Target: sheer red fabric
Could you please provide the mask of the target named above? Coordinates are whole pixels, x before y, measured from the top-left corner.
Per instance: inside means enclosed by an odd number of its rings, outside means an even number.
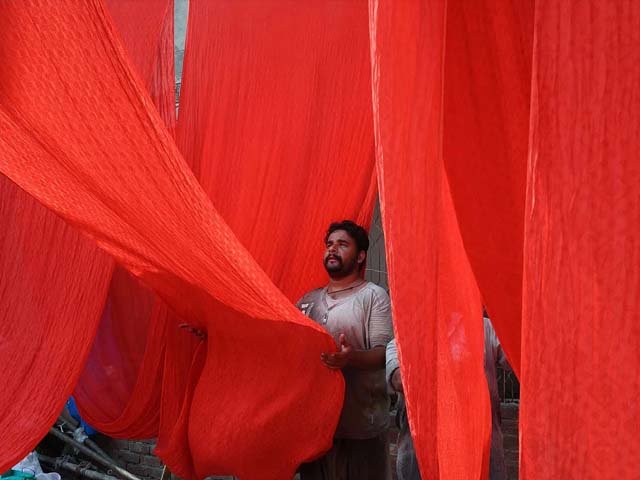
[[[532,44],[533,34],[533,1],[499,2],[491,0],[468,2],[448,2],[444,77],[443,154],[457,217],[467,254],[492,321],[513,369],[519,374],[522,300],[522,251],[524,239],[524,215],[527,153],[528,147]]]
[[[130,69],[99,4],[57,3],[49,9],[28,4],[14,14],[14,23],[2,32],[4,46],[19,37],[21,44],[4,52],[7,61],[17,66],[12,74],[23,83],[19,98],[8,96],[1,102],[18,108],[0,110],[2,136],[0,170],[96,241],[164,298],[178,314],[208,334],[209,340],[198,348],[178,422],[168,439],[162,458],[181,476],[202,476],[211,472],[232,473],[249,478],[286,478],[300,462],[316,456],[329,446],[342,400],[342,376],[321,366],[318,353],[336,347],[330,337],[300,314],[258,266],[217,213],[186,166]],[[361,135],[353,139],[354,153],[363,152],[361,174],[346,181],[340,172],[327,170],[340,185],[348,185],[347,198],[360,197],[349,211],[340,196],[335,196],[336,212],[356,215],[365,198],[371,198],[371,137],[363,126]],[[306,43],[295,46],[291,58],[297,60],[305,47],[330,44],[347,30],[366,45],[366,9],[363,5],[360,28],[345,20],[337,30],[318,29],[315,36],[306,28]],[[360,64],[344,54],[333,57],[345,65],[345,75],[363,81],[368,75],[366,47]],[[311,140],[331,160],[332,149],[321,144],[329,138],[326,132]],[[289,201],[313,210],[314,203],[299,197]],[[309,79],[328,86],[326,78],[310,71]],[[43,36],[51,47],[45,56],[38,46]],[[319,19],[335,15],[335,10],[316,10]],[[328,54],[318,65],[319,71],[332,61]],[[332,182],[320,180],[319,185],[331,192]],[[368,115],[353,109],[365,125]],[[352,7],[344,7],[345,19],[352,15]],[[42,87],[53,90],[49,96],[40,95]],[[304,195],[317,195],[317,189],[307,188]],[[309,22],[304,9],[295,13]],[[101,105],[100,116],[90,106]],[[84,89],[71,88],[81,81]],[[54,178],[57,189],[49,188]]]
[[[75,385],[90,348],[104,303],[114,261],[56,215],[41,205],[2,174],[0,182],[0,364],[3,368],[0,384],[3,394],[0,404],[0,471],[6,471],[32,450],[54,422]],[[21,62],[11,62],[8,50],[21,48],[22,38],[3,38],[0,48],[0,60],[7,62],[0,75],[0,104],[3,112],[18,117],[22,101]],[[2,6],[0,29],[8,31],[23,5],[5,2]],[[4,148],[6,141],[16,141],[8,129],[0,128],[0,142]],[[33,117],[44,116],[44,112],[31,112]],[[16,154],[20,155],[20,146],[15,144]],[[29,123],[29,116],[20,120]]]
[[[87,372],[77,391],[85,412],[103,428],[124,437],[160,433],[158,452],[176,474],[189,478],[229,472],[245,478],[289,479],[297,465],[329,448],[343,397],[342,377],[321,367],[318,353],[335,347],[332,338],[297,312],[290,301],[321,282],[321,235],[329,220],[347,217],[369,219],[372,195],[372,123],[395,320],[411,425],[424,478],[483,478],[487,469],[489,407],[482,363],[481,297],[487,304],[512,363],[522,362],[522,478],[633,478],[640,455],[638,393],[640,329],[637,324],[640,166],[635,159],[639,139],[640,7],[629,1],[607,4],[536,1],[534,28],[531,2],[495,8],[492,2],[398,2],[382,0],[359,2],[193,1],[178,142],[186,163],[172,140],[173,108],[170,92],[170,2],[155,2],[139,34],[156,42],[138,42],[135,21],[142,3],[109,1],[110,15],[99,1],[0,2],[0,173],[0,331],[3,397],[0,401],[0,470],[5,470],[31,449],[50,426],[76,381],[101,315],[102,321]],[[203,341],[176,326],[183,319],[208,337]],[[119,373],[103,399],[107,371],[115,365]],[[523,168],[529,114],[531,130],[528,164]],[[96,243],[138,278],[117,269]],[[518,347],[522,304],[522,350]]]
[[[178,130],[178,144],[216,208],[243,244],[282,292],[292,301],[325,281],[321,260],[324,233],[330,221],[352,217],[365,225],[370,220],[375,191],[369,67],[366,4],[346,2],[331,6],[324,4],[283,4],[279,1],[227,2],[191,1],[189,13],[189,25]],[[185,443],[161,433],[157,452],[162,454]],[[199,445],[201,458],[211,457],[209,472],[222,471],[210,449]],[[177,411],[163,412],[163,424],[171,424]]]
[[[105,7],[113,22],[129,58],[134,65],[136,71],[146,87],[148,93],[170,132],[174,131],[176,116],[175,102],[174,40],[174,0],[104,0]]]
[[[0,176],[0,289],[0,363],[2,370],[0,384],[3,394],[0,403],[0,471],[5,471],[24,457],[46,433],[63,407],[75,384],[91,344],[104,302],[113,261],[91,242],[25,193],[4,176]],[[12,83],[5,81],[7,69],[3,69],[0,91],[2,98]],[[0,27],[4,22],[11,17],[1,16]]]
[[[604,479],[633,478],[638,475],[640,411],[640,327],[638,316],[640,293],[640,164],[637,151],[640,140],[640,4],[632,1],[571,3],[545,0],[536,2],[535,43],[533,68],[531,142],[528,172],[528,194],[525,221],[525,258],[522,368],[521,453],[521,478],[600,478]]]
[[[484,478],[488,470],[487,456],[490,428],[488,392],[483,367],[483,333],[480,295],[463,246],[444,166],[442,149],[443,81],[446,2],[402,2],[371,0],[370,5],[370,25],[373,72],[373,97],[381,210],[384,226],[394,322],[403,372],[403,380],[412,434],[423,478]]]
[[[369,42],[366,2],[309,3],[283,2],[279,0],[220,1],[194,0],[190,3],[177,143],[218,211],[239,239],[283,293],[295,303],[305,292],[327,281],[322,262],[324,234],[330,222],[350,217],[364,225],[370,223],[376,191],[371,113]]]
[[[93,347],[74,393],[83,417],[94,427],[107,434],[132,438],[148,438],[158,436],[160,401],[166,338],[169,326],[179,324],[165,304],[146,287],[142,285],[118,265],[112,278],[106,305]],[[175,126],[175,110],[173,52],[173,0],[126,1],[111,0],[106,5],[128,55],[166,125],[172,132]]]

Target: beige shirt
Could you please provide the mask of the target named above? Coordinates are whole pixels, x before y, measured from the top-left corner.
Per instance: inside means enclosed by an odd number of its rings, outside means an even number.
[[[328,296],[326,287],[308,292],[296,305],[306,315],[324,327],[333,337],[338,345],[340,334],[344,333],[348,343],[356,350],[366,350],[379,346],[386,346],[393,337],[390,302],[389,296],[384,289],[370,282],[366,282],[355,289]],[[339,438],[365,439],[375,437],[387,429],[389,424],[389,398],[387,393],[384,367],[378,370],[370,371],[347,368],[342,370],[345,380],[345,399],[341,416],[335,436]]]

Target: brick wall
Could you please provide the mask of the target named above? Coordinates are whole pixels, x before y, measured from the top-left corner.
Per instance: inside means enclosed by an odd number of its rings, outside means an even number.
[[[152,453],[155,446],[155,440],[149,440],[139,441],[114,439],[103,436],[97,440],[101,447],[121,466],[129,471],[145,480],[156,480],[160,478],[162,473],[163,467],[161,460]]]
[[[501,411],[502,415],[503,443],[505,451],[505,460],[508,472],[509,480],[518,480],[519,450],[518,422],[519,416],[519,406],[515,403],[507,403],[502,405]]]
[[[163,465],[161,460],[152,453],[155,446],[155,440],[145,440],[139,441],[114,439],[104,436],[100,436],[96,440],[99,445],[121,466],[144,480],[157,480],[161,477],[163,469]],[[233,476],[215,476],[207,477],[207,480],[234,480]],[[180,480],[173,475],[169,478],[173,480]]]

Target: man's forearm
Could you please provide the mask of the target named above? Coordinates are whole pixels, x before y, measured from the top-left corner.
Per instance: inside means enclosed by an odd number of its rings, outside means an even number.
[[[385,368],[385,347],[380,346],[369,350],[353,350],[349,356],[348,367],[364,370],[377,370]]]

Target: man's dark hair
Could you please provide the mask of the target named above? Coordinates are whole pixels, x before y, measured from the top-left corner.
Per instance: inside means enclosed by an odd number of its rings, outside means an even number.
[[[367,231],[361,226],[350,220],[342,220],[344,221],[331,223],[325,235],[325,244],[330,235],[337,230],[343,230],[354,240],[359,251],[363,251],[367,252],[369,247],[369,239]]]

